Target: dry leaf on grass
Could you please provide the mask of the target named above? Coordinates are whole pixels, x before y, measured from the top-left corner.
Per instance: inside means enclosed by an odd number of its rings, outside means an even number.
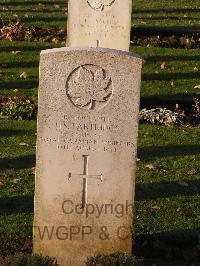
[[[7,174],[2,172],[1,174],[0,172],[0,176],[3,177],[8,177],[8,175]]]
[[[194,89],[200,89],[200,84],[195,86],[194,85]]]
[[[20,76],[21,81],[22,80],[26,80],[28,78],[28,74],[25,72],[23,72]]]
[[[16,178],[12,180],[12,183],[15,184],[19,183],[22,179],[23,178]]]
[[[156,169],[156,166],[152,164],[149,164],[145,165],[146,168],[150,170],[152,170]]]
[[[189,170],[187,173],[188,175],[192,176],[197,174],[197,170],[193,168],[194,169]]]
[[[21,146],[29,146],[27,147],[33,146],[29,144],[24,142],[22,142],[18,144]]]
[[[53,39],[52,37],[52,43],[56,44],[60,41],[58,39],[54,37]]]
[[[0,183],[0,188],[4,187],[4,184],[1,180]]]
[[[33,167],[29,169],[28,172],[29,175],[35,175],[35,167]]]
[[[166,65],[166,63],[164,61],[160,66],[161,69],[165,69]]]
[[[146,61],[143,57],[142,62],[143,65],[144,63],[145,65]]]
[[[15,55],[23,52],[21,51],[12,51],[11,53]]]
[[[160,210],[161,207],[157,205],[155,205],[151,207],[151,209]]]

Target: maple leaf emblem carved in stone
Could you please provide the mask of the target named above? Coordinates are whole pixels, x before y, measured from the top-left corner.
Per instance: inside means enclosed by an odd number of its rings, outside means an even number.
[[[86,108],[91,110],[93,109],[97,109],[105,105],[112,95],[112,83],[111,79],[106,74],[105,70],[99,67],[92,65],[85,65],[79,67],[72,72],[68,79],[67,84],[67,95],[68,97],[74,105],[80,108]]]
[[[113,5],[112,4],[116,1],[114,0],[87,0],[88,3],[90,7],[96,10],[100,10],[101,11],[105,9],[105,7],[109,7]]]

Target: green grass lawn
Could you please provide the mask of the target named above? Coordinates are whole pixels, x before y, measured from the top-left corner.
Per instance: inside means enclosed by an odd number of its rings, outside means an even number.
[[[176,103],[184,101],[191,101],[194,96],[199,94],[198,90],[193,88],[199,83],[199,72],[193,69],[200,69],[200,60],[199,51],[196,49],[191,50],[181,49],[174,49],[154,47],[140,47],[132,46],[131,51],[142,55],[146,61],[143,67],[142,85],[141,89],[142,103],[151,101],[158,104],[160,101],[171,102],[175,105]],[[37,94],[39,57],[40,50],[60,46],[46,43],[30,42],[19,42],[1,41],[0,44],[1,50],[0,54],[1,62],[0,87],[1,95],[8,96],[13,95],[11,96],[21,95],[34,96]],[[28,75],[27,80],[21,80],[20,76],[25,71]],[[161,65],[164,61],[166,65],[165,69],[161,69]],[[18,50],[22,52],[18,54],[13,54],[12,51],[18,51]]]
[[[177,1],[169,0],[159,1],[151,0],[145,2],[141,0],[133,0],[133,19],[132,23],[133,27],[143,27],[148,28],[153,26],[156,27],[162,27],[163,29],[167,26],[172,28],[172,30],[179,26],[185,26],[185,29],[189,30],[192,32],[199,23],[200,14],[199,13],[199,0],[190,1],[182,0],[175,0]],[[28,0],[24,1],[18,0],[13,1],[9,0],[2,0],[0,4],[0,18],[4,19],[15,19],[17,14],[26,25],[32,25],[45,27],[49,27],[66,26],[66,19],[67,1],[55,0],[50,1],[42,0],[43,1],[38,0],[34,1]]]
[[[136,200],[134,235],[135,246],[134,254],[152,259],[161,259],[171,261],[178,259],[181,261],[196,258],[194,254],[199,243],[200,205],[200,128],[167,127],[151,125],[140,125],[139,146],[137,169]],[[0,124],[0,257],[20,251],[31,252],[31,246],[33,210],[35,152],[36,130],[36,121],[11,121],[1,119]],[[199,97],[199,90],[194,88],[199,82],[200,59],[199,50],[179,48],[175,49],[155,47],[151,46],[147,47],[131,46],[131,52],[137,53],[143,56],[145,60],[143,67],[141,95],[141,102],[143,107],[151,107],[157,105],[170,106],[174,107],[176,103],[191,103],[193,97]],[[14,42],[0,40],[0,96],[30,96],[37,99],[39,55],[41,50],[63,46],[44,42]],[[200,15],[199,0],[178,0],[148,1],[134,0],[133,5],[133,15],[132,24],[134,29],[138,30],[145,36],[152,33],[169,32],[181,34],[185,32],[194,33],[198,31]],[[3,21],[15,19],[17,14],[26,25],[33,25],[43,27],[66,27],[66,1],[1,0],[0,5],[0,17]],[[24,80],[20,79],[20,75],[24,72],[28,73],[28,78]],[[12,51],[22,51],[16,54]],[[161,68],[163,62],[165,67]]]

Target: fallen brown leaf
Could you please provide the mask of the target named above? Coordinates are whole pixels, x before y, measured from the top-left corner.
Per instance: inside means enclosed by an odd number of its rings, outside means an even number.
[[[5,173],[0,173],[0,176],[5,177],[7,177],[7,174]]]
[[[29,169],[28,174],[31,175],[35,175],[35,167],[33,167]]]
[[[200,89],[200,84],[195,86],[194,85],[194,89]]]
[[[15,184],[19,183],[22,179],[23,178],[16,178],[12,180],[12,183]]]
[[[146,60],[144,59],[142,59],[142,64],[145,64],[146,62]]]
[[[160,66],[161,69],[165,69],[166,65],[166,63],[164,61]]]
[[[157,205],[155,205],[151,207],[151,209],[160,210],[161,207]]]
[[[180,37],[180,44],[185,46],[186,45],[188,41],[186,37]]]
[[[197,170],[193,168],[194,169],[189,170],[187,173],[188,175],[192,176],[197,174]]]
[[[60,5],[56,4],[53,6],[57,9],[61,8],[60,7]]]
[[[56,44],[60,41],[58,39],[54,37],[53,39],[52,37],[52,43]]]
[[[0,183],[0,188],[4,187],[4,184],[1,180]]]
[[[29,144],[24,142],[19,143],[20,146],[28,146],[28,147],[32,145]]]
[[[21,51],[12,51],[11,53],[15,55],[23,52]]]
[[[2,9],[4,11],[9,11],[9,8],[4,6]]]
[[[155,165],[151,164],[149,164],[145,165],[146,168],[150,170],[152,170],[156,169]]]
[[[28,74],[25,72],[24,72],[20,75],[20,79],[25,80],[28,78]]]

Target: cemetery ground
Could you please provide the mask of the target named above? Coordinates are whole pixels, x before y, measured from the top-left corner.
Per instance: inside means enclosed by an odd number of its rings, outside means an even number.
[[[17,253],[30,253],[32,248],[32,230],[36,132],[36,119],[20,121],[12,118],[34,118],[37,99],[39,52],[44,49],[65,46],[64,36],[66,20],[66,1],[39,1],[3,0],[0,4],[0,98],[1,107],[7,103],[7,109],[2,114],[0,122],[0,261],[7,256]],[[144,257],[144,263],[163,263],[198,264],[200,260],[200,164],[200,127],[191,125],[179,126],[173,125],[169,126],[141,124],[139,134],[139,148],[138,153],[136,195],[134,226],[134,247],[133,256]],[[131,51],[142,55],[144,59],[141,93],[141,107],[150,109],[156,106],[161,106],[174,110],[177,104],[188,113],[193,112],[193,98],[199,98],[200,87],[199,76],[199,56],[198,30],[200,15],[198,6],[199,0],[153,1],[134,0],[132,25],[133,30]],[[14,102],[27,102],[17,106]],[[21,28],[21,34],[17,29]]]

